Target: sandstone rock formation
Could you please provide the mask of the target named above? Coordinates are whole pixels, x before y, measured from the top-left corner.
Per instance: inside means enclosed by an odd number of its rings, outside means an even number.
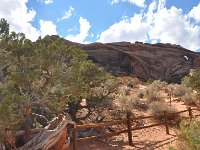
[[[79,48],[84,50],[88,55],[89,59],[90,59],[99,66],[103,66],[106,70],[117,76],[135,76],[143,80],[147,80],[151,78],[159,80],[157,79],[163,80],[168,82],[172,82],[179,83],[184,76],[188,75],[190,69],[196,69],[200,68],[200,53],[194,52],[186,49],[178,45],[173,45],[168,43],[166,44],[159,43],[155,44],[151,44],[139,42],[135,42],[134,44],[127,42],[120,42],[110,43],[104,44],[100,43],[84,44],[74,43],[66,40],[66,43],[68,46],[75,45]]]
[[[168,43],[166,44],[159,43],[155,44],[151,44],[139,42],[132,43],[126,42],[122,42],[108,43],[104,44],[100,43],[84,44],[76,43],[66,40],[65,42],[69,47],[74,45],[83,50],[88,54],[88,58],[98,65],[103,67],[114,75],[119,76],[134,76],[139,78],[143,80],[154,79],[159,80],[157,79],[163,80],[169,82],[180,83],[182,77],[188,75],[191,69],[200,69],[200,53],[191,51],[184,48],[178,45],[173,45]],[[7,67],[0,69],[0,82],[2,82],[5,76]],[[55,39],[59,37],[54,35],[50,38]]]

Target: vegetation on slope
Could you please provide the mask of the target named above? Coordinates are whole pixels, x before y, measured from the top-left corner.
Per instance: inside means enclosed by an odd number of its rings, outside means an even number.
[[[1,138],[5,128],[16,129],[22,129],[28,132],[31,128],[35,128],[38,123],[45,126],[50,119],[57,114],[64,112],[68,112],[73,120],[79,121],[88,117],[93,112],[98,109],[102,110],[109,104],[111,104],[112,94],[116,88],[115,78],[108,73],[102,68],[97,66],[88,59],[86,53],[75,47],[67,47],[64,42],[64,39],[58,38],[54,41],[49,35],[43,38],[39,37],[37,41],[33,42],[26,38],[23,33],[14,33],[16,32],[9,33],[9,26],[3,18],[0,23],[0,38],[1,36],[0,45],[0,69],[1,74],[0,89],[0,136]],[[83,108],[87,110],[85,115],[80,117],[76,114]],[[86,100],[85,105],[81,105],[82,99]],[[26,138],[26,140],[30,138],[30,133]]]

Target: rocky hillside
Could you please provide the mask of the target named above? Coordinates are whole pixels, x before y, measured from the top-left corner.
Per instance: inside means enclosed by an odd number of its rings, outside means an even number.
[[[196,53],[186,49],[178,45],[164,44],[158,43],[160,44],[152,44],[137,42],[134,43],[124,42],[109,43],[105,44],[100,43],[84,44],[74,43],[66,40],[66,43],[68,46],[75,45],[79,48],[84,50],[88,54],[90,59],[95,63],[104,67],[108,71],[115,75],[120,76],[135,76],[141,79],[146,80],[150,78],[155,79],[159,79],[164,80],[168,82],[180,82],[182,77],[188,74],[191,69],[196,69],[200,68],[200,53]],[[57,38],[54,35],[53,38]]]
[[[179,83],[183,77],[189,73],[191,69],[200,69],[200,52],[196,53],[186,49],[178,45],[164,44],[158,43],[160,44],[152,44],[137,42],[134,43],[124,42],[109,43],[105,44],[100,43],[84,44],[74,43],[66,40],[66,45],[70,46],[75,45],[79,48],[84,50],[88,55],[91,60],[98,65],[104,67],[108,71],[117,76],[135,76],[143,80],[154,79],[158,79],[163,80],[169,82],[174,82]],[[7,67],[3,68],[0,68],[0,82],[2,82],[4,75],[5,71]],[[52,40],[58,38],[58,36],[51,36]]]

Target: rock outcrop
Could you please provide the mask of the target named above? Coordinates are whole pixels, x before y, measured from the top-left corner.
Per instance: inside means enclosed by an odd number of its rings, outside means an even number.
[[[143,80],[153,79],[176,83],[180,83],[182,77],[188,75],[191,69],[200,69],[200,52],[195,52],[188,50],[184,48],[179,45],[173,45],[168,43],[166,44],[159,43],[155,44],[151,44],[139,42],[132,43],[126,42],[122,42],[108,43],[104,44],[100,43],[84,44],[76,43],[66,40],[65,43],[69,46],[75,46],[83,50],[88,54],[88,58],[98,65],[103,67],[109,72],[116,76],[133,76]],[[2,82],[5,77],[7,67],[0,69],[0,82]],[[50,37],[55,40],[59,37],[54,35]]]
[[[151,44],[139,42],[132,43],[126,42],[122,42],[108,43],[104,44],[100,43],[84,44],[74,43],[66,40],[66,43],[68,46],[75,45],[79,48],[84,50],[88,54],[88,58],[98,65],[103,67],[114,75],[119,76],[135,76],[143,80],[147,80],[151,78],[159,80],[157,79],[163,80],[169,82],[179,83],[184,76],[188,75],[190,69],[196,69],[200,68],[200,53],[194,52],[186,49],[178,45],[173,45],[168,43],[166,44],[159,43],[155,44]]]

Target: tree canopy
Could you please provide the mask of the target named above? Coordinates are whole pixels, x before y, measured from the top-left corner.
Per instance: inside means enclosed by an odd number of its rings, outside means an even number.
[[[69,113],[73,120],[84,119],[90,115],[92,111],[103,108],[110,103],[112,98],[111,94],[116,90],[116,83],[115,78],[108,73],[102,68],[97,66],[91,61],[87,59],[87,54],[74,46],[70,47],[66,46],[64,39],[58,37],[54,38],[47,36],[43,38],[39,37],[37,41],[33,42],[26,38],[24,34],[12,32],[13,33],[3,36],[6,34],[1,34],[2,39],[0,41],[0,71],[1,75],[0,88],[0,134],[6,127],[19,129],[23,123],[32,118],[33,122],[36,120],[41,123],[33,114],[37,114],[45,116],[47,119],[58,113],[65,111]],[[78,117],[77,114],[82,108],[87,109],[85,116]],[[81,105],[82,99],[86,99],[86,105]],[[34,128],[30,124],[25,127],[29,129]]]
[[[183,78],[182,82],[188,86],[192,88],[198,92],[199,95],[200,93],[200,70],[195,71],[194,74],[193,72],[191,76],[187,76]]]
[[[6,36],[9,35],[9,24],[7,23],[7,19],[6,21],[3,17],[0,21],[0,39],[1,39]]]

